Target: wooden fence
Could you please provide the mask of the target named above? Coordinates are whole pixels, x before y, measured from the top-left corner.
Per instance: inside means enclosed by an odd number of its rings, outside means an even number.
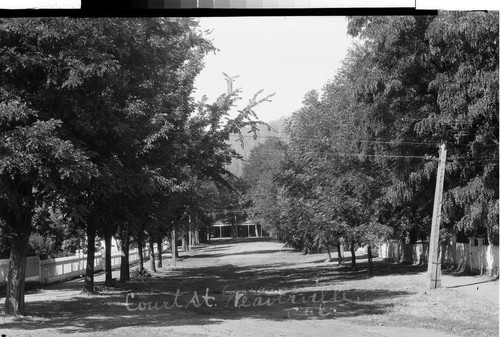
[[[468,271],[481,275],[486,274],[491,276],[498,275],[499,257],[499,250],[498,246],[492,245],[483,245],[484,239],[470,237],[468,243],[457,243],[455,238],[441,245],[441,264],[446,267],[464,271]],[[428,262],[428,258],[429,242],[421,242],[414,244],[404,244],[398,240],[390,240],[381,244],[379,250],[379,257],[389,259],[398,262],[404,262],[416,264],[424,264]]]
[[[26,273],[26,281],[38,282],[45,284],[56,282],[84,275],[87,262],[87,254],[80,254],[73,256],[40,260],[38,256],[31,256],[27,258]],[[4,285],[7,279],[9,263],[9,259],[0,259],[0,285]],[[100,252],[96,252],[95,256],[94,265],[95,272],[104,270],[104,254]],[[121,263],[121,251],[111,253],[111,264],[113,269],[119,268]],[[137,249],[129,250],[129,263],[131,265],[139,261],[139,253]],[[143,252],[144,259],[149,259],[149,248],[144,247]],[[169,245],[164,245],[161,251],[166,251]]]

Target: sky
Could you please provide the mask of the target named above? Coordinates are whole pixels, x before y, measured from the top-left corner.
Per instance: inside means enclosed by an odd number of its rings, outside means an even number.
[[[289,115],[300,108],[305,94],[312,89],[321,90],[328,80],[333,79],[352,42],[347,35],[347,21],[345,17],[323,16],[309,17],[209,17],[200,18],[200,29],[213,31],[207,36],[219,50],[216,54],[208,54],[205,59],[205,67],[199,75],[195,83],[196,91],[194,96],[198,101],[205,94],[211,103],[221,94],[227,92],[227,84],[223,72],[232,77],[239,75],[232,87],[242,89],[242,99],[238,107],[242,108],[258,90],[264,89],[264,94],[276,93],[271,102],[266,102],[254,108],[260,120],[267,122]]]

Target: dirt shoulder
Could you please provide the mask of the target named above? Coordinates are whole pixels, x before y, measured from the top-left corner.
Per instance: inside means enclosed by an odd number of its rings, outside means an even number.
[[[282,243],[255,240],[245,242],[223,241],[198,247],[191,252],[182,254],[175,267],[168,258],[164,260],[164,267],[151,277],[133,279],[130,283],[120,284],[115,288],[98,287],[99,293],[95,295],[81,295],[82,279],[32,289],[26,296],[28,316],[16,319],[0,315],[0,332],[9,336],[50,336],[60,334],[76,334],[80,336],[120,336],[126,333],[141,336],[373,336],[498,336],[498,281],[489,282],[485,278],[444,272],[442,281],[444,288],[432,291],[428,290],[425,267],[394,264],[377,260],[373,277],[366,276],[366,259],[358,258],[358,268],[353,270],[349,265],[339,267],[336,262],[324,263],[324,255],[305,255],[282,248]],[[102,283],[103,279],[102,275],[96,277],[97,284]],[[0,310],[3,311],[4,299],[0,299]]]

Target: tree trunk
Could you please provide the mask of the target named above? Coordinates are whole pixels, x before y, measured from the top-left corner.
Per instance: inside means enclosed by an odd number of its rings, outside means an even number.
[[[138,245],[139,263],[139,272],[142,273],[144,269],[144,265],[143,248],[142,235],[139,234],[138,237]]]
[[[332,260],[331,253],[329,248],[327,244],[325,247],[325,249],[327,254],[327,258],[326,262],[331,262]]]
[[[29,233],[23,233],[15,236],[9,240],[10,244],[10,257],[7,282],[5,305],[5,315],[25,315],[25,305],[24,296],[25,288],[26,266],[29,237]]]
[[[94,274],[95,246],[95,242],[96,232],[92,225],[88,224],[87,231],[87,258],[86,271],[83,291],[89,293],[94,293]]]
[[[498,236],[494,234],[492,227],[492,225],[488,224],[486,228],[486,233],[487,237],[488,245],[498,245],[499,243]]]
[[[32,217],[34,206],[34,199],[32,193],[32,185],[29,183],[22,183],[20,182],[18,186],[20,195],[16,199],[12,208],[8,210],[2,209],[2,215],[6,215],[9,219],[7,224],[10,228],[11,232],[8,238],[10,246],[10,258],[8,271],[5,304],[5,315],[25,315],[25,288],[26,266],[29,242],[29,237],[32,230]]]
[[[198,219],[198,214],[195,210],[194,219],[194,221],[192,227],[191,225],[192,239],[193,243],[191,244],[194,246],[198,246],[199,244],[199,238]],[[192,248],[193,247],[190,247],[190,251]]]
[[[150,265],[150,269],[152,272],[156,272],[155,256],[154,247],[154,240],[152,236],[150,235],[149,241],[150,259],[149,257]]]
[[[340,240],[337,241],[338,257],[338,265],[342,265],[343,263],[342,246],[342,244]]]
[[[187,246],[188,248],[187,242],[185,234],[182,238],[182,247],[184,252],[187,252]]]
[[[188,237],[188,241],[187,246],[189,251],[191,251],[193,245],[194,245],[193,229],[193,224],[191,220],[191,215],[189,215],[189,220]]]
[[[175,257],[177,258],[181,257],[179,255],[178,246],[176,242],[175,245]]]
[[[112,237],[111,233],[109,233],[105,231],[104,235],[105,247],[105,285],[107,286],[111,286],[113,282],[112,281],[112,262],[111,255]]]
[[[231,225],[232,236],[233,238],[237,238],[238,236],[238,229],[236,223],[235,223]]]
[[[372,259],[373,259],[371,247],[371,245],[368,245],[367,253],[368,255],[368,274],[371,275],[373,274],[373,263]]]
[[[171,239],[171,254],[174,267],[176,265],[177,249],[176,240],[176,236],[175,229],[172,230]]]
[[[158,259],[158,263],[157,264],[158,268],[162,268],[162,238],[159,236],[157,240]]]
[[[129,253],[130,239],[127,225],[125,225],[121,232],[122,250],[121,254],[120,273],[120,282],[124,283],[130,279]]]
[[[356,268],[356,263],[355,248],[354,241],[351,241],[350,246],[351,257],[352,263],[352,268]]]

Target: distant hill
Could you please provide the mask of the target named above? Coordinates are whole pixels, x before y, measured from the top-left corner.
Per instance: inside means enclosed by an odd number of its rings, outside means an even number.
[[[244,140],[243,149],[237,136],[233,135],[230,137],[229,144],[246,159],[249,159],[250,151],[256,146],[265,142],[269,137],[283,137],[284,135],[283,129],[286,116],[281,118],[267,123],[270,127],[270,131],[266,126],[259,126],[260,131],[257,132],[257,139],[253,139],[253,133],[249,133],[251,129],[249,128],[244,128],[241,130]],[[233,160],[229,167],[229,171],[239,177],[242,175],[245,162],[241,160]]]

